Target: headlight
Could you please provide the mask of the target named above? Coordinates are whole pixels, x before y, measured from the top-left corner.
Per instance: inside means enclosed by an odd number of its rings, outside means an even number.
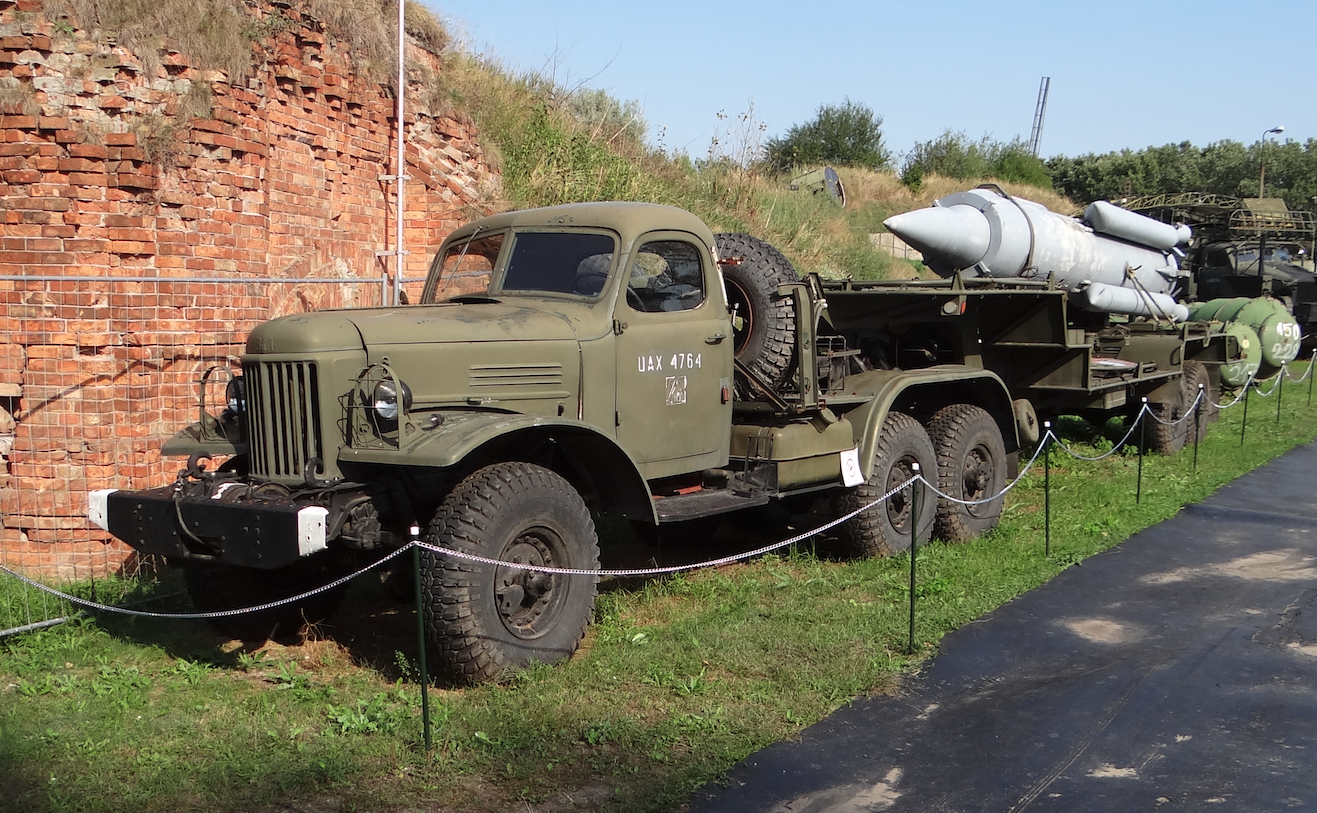
[[[410,410],[412,403],[412,394],[410,388],[404,383],[399,381],[396,388],[393,380],[384,380],[377,383],[372,396],[373,407],[377,415],[384,420],[393,421],[397,420],[399,413],[399,404],[398,387],[402,393],[402,410]]]
[[[245,383],[242,376],[236,376],[231,378],[226,387],[226,400],[228,409],[235,413],[244,413],[246,409],[246,400]]]

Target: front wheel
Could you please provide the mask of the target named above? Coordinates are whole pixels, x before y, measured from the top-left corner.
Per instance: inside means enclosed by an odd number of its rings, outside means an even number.
[[[567,658],[576,650],[588,624],[596,594],[597,576],[552,574],[505,565],[491,565],[441,553],[423,551],[422,577],[429,635],[440,653],[445,673],[456,682],[490,681],[536,662],[552,663]],[[599,548],[593,521],[580,495],[566,480],[551,470],[528,463],[512,462],[490,465],[463,479],[445,498],[426,531],[427,543],[495,560],[526,565],[594,571],[599,567]]]

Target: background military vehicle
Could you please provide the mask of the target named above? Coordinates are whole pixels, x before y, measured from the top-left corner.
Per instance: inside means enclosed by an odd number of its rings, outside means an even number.
[[[1188,248],[1186,265],[1189,275],[1183,298],[1194,302],[1223,298],[1271,296],[1281,301],[1294,316],[1309,344],[1317,333],[1317,281],[1312,254],[1317,228],[1313,213],[1290,210],[1282,199],[1239,199],[1207,194],[1187,193],[1133,198],[1119,202],[1122,207],[1166,222],[1190,225],[1195,235]]]
[[[574,652],[590,618],[601,554],[596,525],[604,515],[690,531],[696,521],[783,501],[827,501],[840,514],[860,508],[909,480],[916,465],[947,494],[983,505],[924,498],[916,512],[906,491],[843,523],[830,543],[841,555],[882,555],[908,547],[912,531],[958,541],[995,526],[1020,446],[1038,440],[1036,410],[1121,414],[1146,397],[1168,410],[1184,408],[1229,349],[1220,336],[1201,326],[1132,320],[1114,325],[1106,314],[1070,309],[1066,293],[1040,280],[960,279],[858,283],[802,279],[777,249],[749,235],[718,234],[683,210],[650,204],[592,203],[507,213],[456,229],[436,254],[420,303],[411,306],[317,312],[275,319],[255,329],[217,410],[214,375],[202,383],[199,421],[167,443],[165,453],[190,456],[177,481],[154,490],[93,494],[91,518],[139,550],[179,562],[194,602],[202,611],[244,607],[304,592],[359,561],[394,551],[412,539],[506,563],[496,565],[427,550],[421,563],[429,633],[452,680],[485,680],[530,663],[564,658]],[[261,637],[326,616],[343,596],[340,586],[293,605],[215,620],[238,637]],[[488,274],[486,291],[446,298],[445,287],[457,272]],[[1187,421],[1155,440],[1168,452],[1184,444]],[[583,569],[584,575],[545,573],[517,565]]]

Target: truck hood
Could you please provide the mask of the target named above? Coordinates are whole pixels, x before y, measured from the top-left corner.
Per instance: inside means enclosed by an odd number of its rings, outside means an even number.
[[[249,334],[246,352],[280,354],[369,349],[419,344],[525,341],[576,340],[576,332],[565,314],[550,310],[500,302],[446,303],[434,305],[316,312],[281,317],[259,325]]]

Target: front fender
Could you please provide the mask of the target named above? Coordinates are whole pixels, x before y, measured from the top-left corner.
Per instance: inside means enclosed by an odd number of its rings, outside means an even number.
[[[1020,448],[1009,391],[1001,378],[991,371],[957,365],[946,365],[915,370],[872,370],[847,377],[843,386],[848,395],[872,395],[871,399],[845,414],[854,426],[862,471],[867,479],[872,470],[874,453],[885,417],[898,402],[915,412],[914,416],[924,424],[936,409],[954,402],[974,403],[986,409],[999,424],[1008,453]]]
[[[550,441],[571,465],[573,479],[593,492],[600,506],[628,518],[657,522],[651,493],[634,460],[616,441],[589,424],[575,419],[480,411],[440,411],[443,422],[433,428],[424,428],[401,448],[342,448],[338,456],[340,463],[455,468],[473,459],[481,465],[502,460],[525,459],[519,456]]]

